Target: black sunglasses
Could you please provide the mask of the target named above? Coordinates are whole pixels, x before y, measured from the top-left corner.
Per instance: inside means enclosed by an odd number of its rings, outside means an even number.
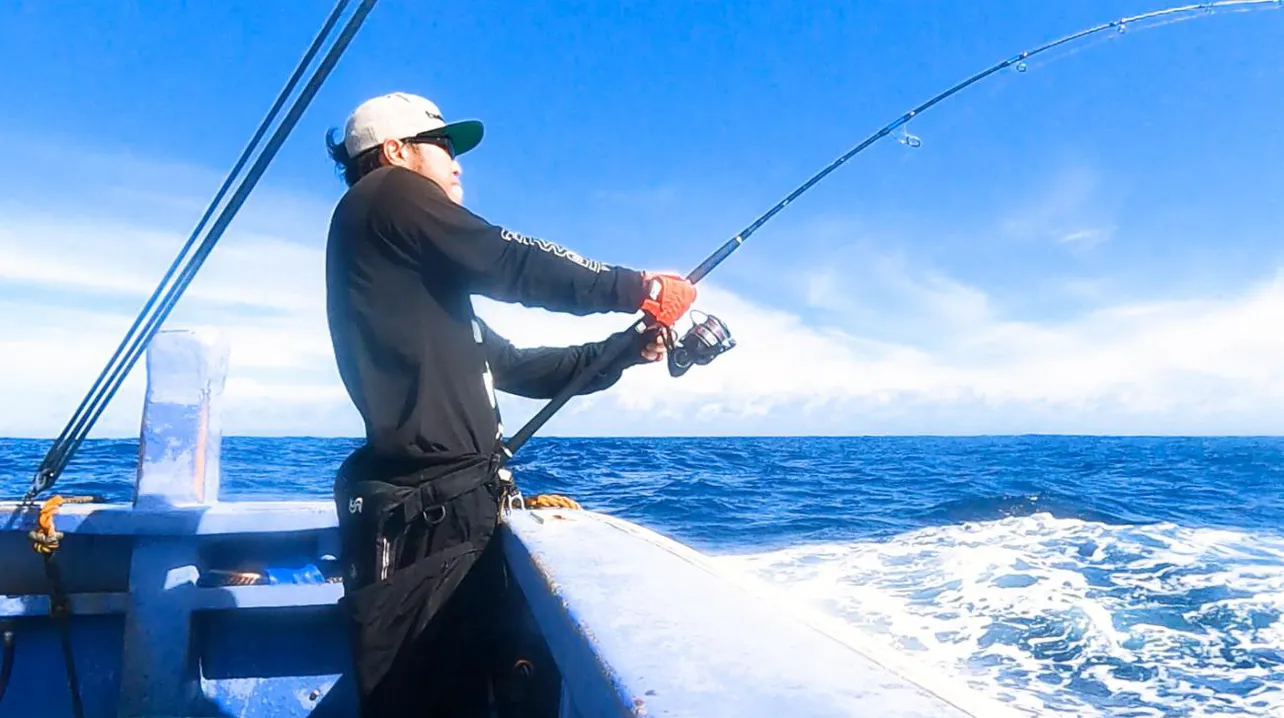
[[[456,159],[456,153],[454,149],[453,143],[449,137],[442,135],[423,134],[402,139],[403,142],[425,144],[432,144],[440,147],[444,149],[452,159]]]

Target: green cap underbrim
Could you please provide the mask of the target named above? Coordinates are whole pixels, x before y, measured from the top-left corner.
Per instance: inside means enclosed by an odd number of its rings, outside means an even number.
[[[451,140],[456,156],[464,154],[479,145],[484,135],[484,128],[482,122],[475,120],[466,120],[447,124],[438,130],[434,130],[432,134],[441,134],[446,136]]]

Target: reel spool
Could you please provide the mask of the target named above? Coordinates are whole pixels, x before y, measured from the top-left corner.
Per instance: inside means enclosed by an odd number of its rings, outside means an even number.
[[[677,343],[673,341],[671,332],[665,333],[669,373],[674,377],[680,377],[695,365],[707,365],[718,356],[735,347],[736,343],[727,325],[717,317],[693,310],[693,314],[698,313],[705,317],[703,321],[694,324]]]

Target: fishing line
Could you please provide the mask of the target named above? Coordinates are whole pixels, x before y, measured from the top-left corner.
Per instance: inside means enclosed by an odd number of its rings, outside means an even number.
[[[952,96],[1010,67],[1019,73],[1028,72],[1031,59],[1053,50],[1104,33],[1126,35],[1137,29],[1162,27],[1177,22],[1224,13],[1281,8],[1284,0],[1223,0],[1223,1],[1176,6],[1107,22],[1058,38],[995,63],[930,98],[881,128],[812,176],[775,205],[726,242],[686,276],[689,281],[696,284],[743,246],[747,239],[782,210],[847,161],[885,137],[892,136],[907,147],[918,148],[923,141],[908,128],[910,121]],[[623,343],[607,350],[591,365],[574,379],[504,444],[504,455],[500,459],[501,466],[567,402],[581,391],[590,381],[619,358],[630,345]],[[650,318],[645,316],[629,328],[640,336],[647,331]]]
[[[954,127],[966,124],[966,114],[978,106],[1000,100],[1008,89],[1026,81],[1028,75],[1041,74],[1048,68],[1096,48],[1167,26],[1186,22],[1201,17],[1201,13],[1187,12],[1152,19],[1139,23],[1131,19],[1120,21],[1114,32],[1101,32],[1088,37],[1082,37],[1078,42],[1062,45],[1026,59],[1010,67],[1007,72],[997,73],[989,78],[990,82],[977,85],[969,96],[974,100],[961,106],[956,103],[954,112],[947,115],[936,115],[930,133],[921,131],[920,123],[913,130],[907,122],[893,135],[898,144],[913,149],[923,147],[925,135],[934,145],[944,137],[949,137]],[[1206,8],[1202,15],[1217,13],[1227,15],[1262,10],[1258,7],[1225,7],[1220,10]],[[902,153],[896,161],[902,164],[911,163],[918,155],[914,153]],[[949,118],[940,124],[942,117]]]

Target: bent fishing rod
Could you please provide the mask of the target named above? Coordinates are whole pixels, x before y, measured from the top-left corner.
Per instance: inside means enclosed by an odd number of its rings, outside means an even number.
[[[1059,38],[995,63],[961,81],[903,114],[865,139],[808,179],[779,202],[722,245],[686,276],[687,281],[698,283],[741,247],[748,238],[786,207],[843,164],[875,143],[907,125],[910,121],[948,98],[1009,67],[1025,73],[1027,60],[1052,50],[1110,30],[1122,33],[1135,26],[1164,24],[1227,11],[1240,11],[1282,7],[1284,0],[1225,0],[1173,7],[1106,22]],[[596,361],[575,377],[534,416],[505,443],[500,465],[504,464],[564,405],[600,373],[621,358],[624,351],[636,347],[636,343],[623,342],[607,348]],[[634,335],[642,335],[652,328],[653,318],[646,314],[627,330]],[[906,132],[898,140],[910,147],[920,147],[920,139]],[[708,325],[708,320],[695,329]]]
[[[339,0],[313,40],[186,242],[70,420],[48,450],[33,478],[32,485],[22,500],[27,503],[40,493],[52,487],[192,280],[338,61],[378,0],[362,0],[338,34],[252,165],[212,225],[210,219],[255,151],[306,71],[331,34],[351,0]],[[210,229],[184,267],[183,261],[208,225]],[[178,275],[167,291],[163,291],[177,271]]]

